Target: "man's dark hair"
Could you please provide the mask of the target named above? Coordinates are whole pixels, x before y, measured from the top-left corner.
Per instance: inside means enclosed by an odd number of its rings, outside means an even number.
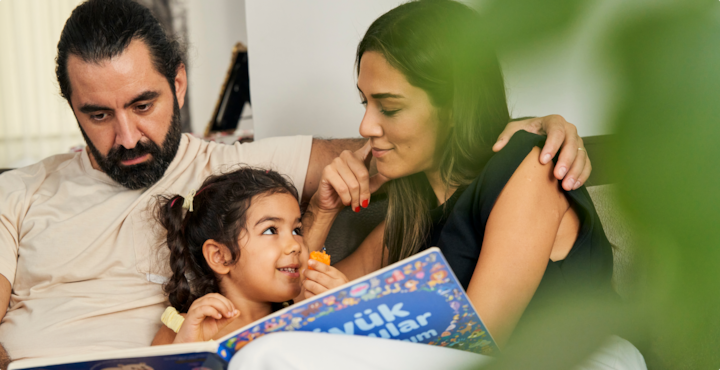
[[[134,38],[143,41],[149,49],[154,65],[158,72],[164,75],[170,85],[171,91],[175,93],[174,81],[179,67],[185,62],[185,51],[180,42],[167,34],[148,8],[132,0],[89,0],[75,8],[65,24],[58,43],[56,73],[62,96],[71,104],[71,86],[67,70],[67,61],[70,54],[80,57],[83,61],[97,63],[121,54]]]

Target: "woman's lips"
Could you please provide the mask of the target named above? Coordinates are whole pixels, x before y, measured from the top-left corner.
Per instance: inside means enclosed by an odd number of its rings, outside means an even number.
[[[372,148],[372,153],[374,157],[379,158],[380,158],[385,155],[393,149],[384,149]]]
[[[147,154],[140,156],[130,160],[125,161],[121,161],[122,164],[126,166],[129,166],[144,162],[145,161],[150,158],[150,154]]]

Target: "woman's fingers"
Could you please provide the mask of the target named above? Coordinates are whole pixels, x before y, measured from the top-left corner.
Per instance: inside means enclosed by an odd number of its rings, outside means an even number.
[[[361,152],[355,152],[351,158],[347,158],[347,163],[349,168],[352,172],[359,186],[358,196],[356,205],[364,208],[368,206],[371,194],[370,183],[370,178],[368,169],[365,163],[365,158],[361,156],[368,154]],[[360,210],[354,207],[353,210],[358,211]]]
[[[359,165],[353,162],[358,160],[346,151],[342,153],[340,157],[336,158],[333,164],[335,165],[338,173],[342,178],[348,190],[348,193],[351,199],[349,205],[357,213],[360,209],[360,197],[361,189],[360,180],[352,167],[356,167]]]
[[[334,167],[332,164],[325,167],[323,171],[323,181],[327,181],[332,187],[335,191],[343,204],[347,206],[351,204],[352,200],[349,190],[345,182],[338,172],[335,166]]]

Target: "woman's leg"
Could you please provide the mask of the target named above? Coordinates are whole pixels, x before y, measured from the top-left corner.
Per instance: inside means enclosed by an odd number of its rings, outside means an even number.
[[[265,336],[249,344],[234,356],[229,365],[229,370],[250,369],[264,370],[287,369],[335,370],[339,368],[346,369],[457,369],[476,367],[493,359],[490,357],[453,349],[414,343],[368,337],[306,332],[283,332]],[[613,336],[587,360],[577,367],[577,370],[647,370],[644,359],[638,350],[629,342],[617,336]]]
[[[628,341],[620,337],[613,335],[605,341],[604,345],[600,348],[587,360],[577,369],[579,370],[648,370],[644,358],[637,348]]]
[[[229,365],[228,370],[249,369],[259,370],[290,369],[334,370],[341,369],[442,369],[465,368],[474,364],[479,365],[492,359],[489,357],[459,350],[421,344],[360,336],[352,336],[306,332],[283,332],[264,336],[247,345],[233,357]]]

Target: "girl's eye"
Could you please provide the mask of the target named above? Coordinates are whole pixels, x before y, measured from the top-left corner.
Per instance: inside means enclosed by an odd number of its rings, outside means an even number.
[[[300,236],[304,235],[302,234],[302,230],[301,228],[297,228],[293,230],[293,235],[297,235]]]
[[[266,235],[272,235],[277,234],[277,229],[275,227],[271,227],[267,229],[261,234]]]

